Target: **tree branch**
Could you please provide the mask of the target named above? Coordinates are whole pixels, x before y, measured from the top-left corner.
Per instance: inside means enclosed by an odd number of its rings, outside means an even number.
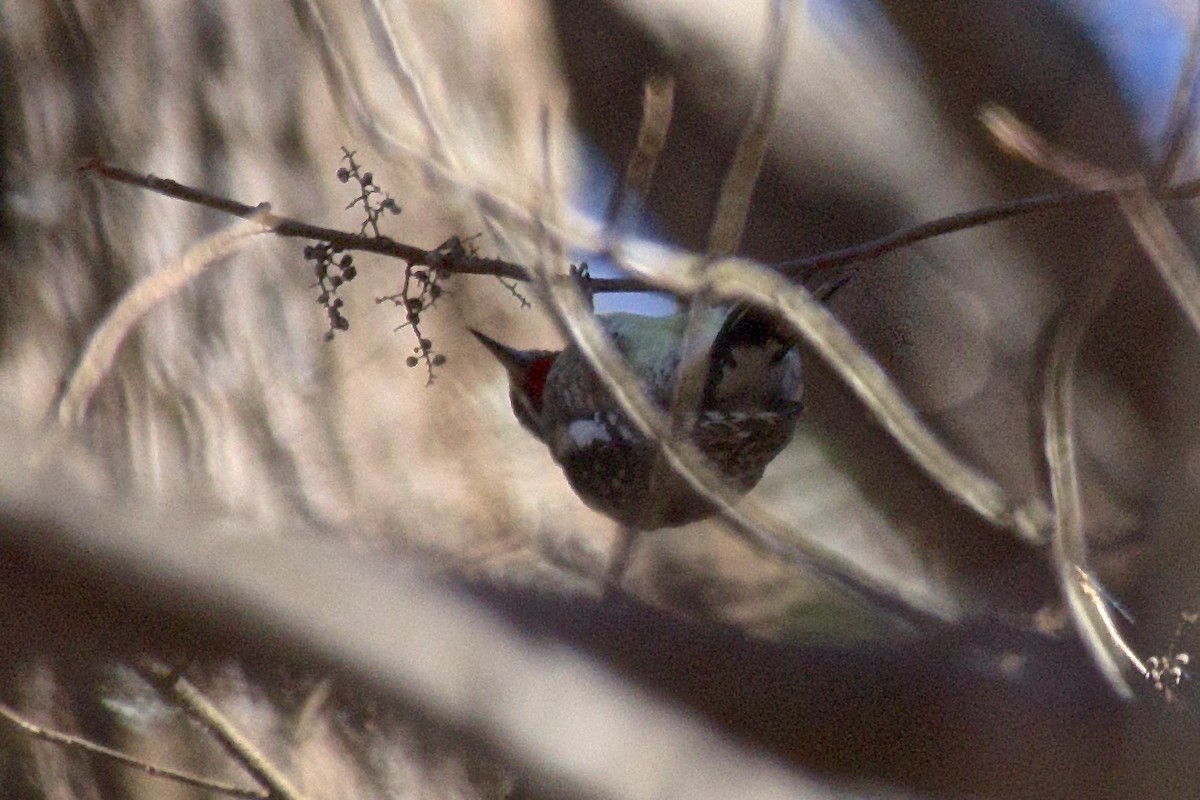
[[[269,212],[269,205],[250,206],[169,179],[134,172],[93,159],[80,167],[80,171],[243,218],[255,217],[279,236],[329,242],[347,251],[370,252],[424,266],[444,268],[455,274],[486,275],[521,281],[532,281],[528,268],[502,259],[482,258],[465,253],[452,254],[443,247],[427,250],[385,237],[374,237],[311,224]],[[1114,204],[1135,190],[1126,186],[1094,189],[1079,189],[1017,199],[924,222],[850,247],[812,256],[777,262],[771,266],[788,277],[804,280],[816,273],[871,260],[925,240],[1041,211],[1077,206]],[[589,288],[594,294],[672,290],[639,277],[591,278]],[[1169,201],[1193,199],[1200,195],[1200,178],[1165,187],[1151,194],[1154,199]]]

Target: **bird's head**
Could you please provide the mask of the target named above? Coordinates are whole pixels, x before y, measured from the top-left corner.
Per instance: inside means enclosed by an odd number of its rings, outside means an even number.
[[[543,423],[543,400],[547,378],[554,363],[561,351],[531,350],[521,350],[507,346],[472,328],[472,333],[504,367],[509,379],[511,405],[515,415],[522,426],[544,441],[545,437]]]

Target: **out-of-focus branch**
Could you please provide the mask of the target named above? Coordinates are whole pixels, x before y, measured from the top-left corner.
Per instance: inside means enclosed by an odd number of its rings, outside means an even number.
[[[675,80],[673,76],[661,74],[648,77],[643,89],[643,111],[635,149],[628,159],[622,183],[611,198],[605,214],[605,240],[609,248],[614,241],[622,220],[622,215],[630,205],[641,202],[649,193],[659,157],[664,146],[673,114],[675,94]]]
[[[479,602],[397,560],[359,554],[301,535],[287,542],[228,535],[227,523],[209,522],[181,497],[160,509],[137,497],[93,503],[57,469],[33,476],[14,467],[27,449],[0,434],[0,507],[0,558],[14,569],[0,585],[0,636],[6,644],[41,647],[87,659],[113,657],[132,649],[200,651],[213,660],[234,656],[250,670],[267,665],[302,665],[392,702],[414,720],[452,735],[470,748],[514,765],[525,776],[554,787],[555,796],[648,800],[672,793],[694,799],[846,796],[841,792],[744,746],[588,658],[567,643],[522,631]]]
[[[1099,267],[1084,279],[1083,289],[1061,310],[1043,373],[1043,434],[1054,516],[1051,556],[1056,568],[1060,587],[1077,629],[1101,672],[1121,697],[1129,698],[1133,695],[1123,676],[1124,655],[1132,652],[1113,623],[1103,594],[1096,591],[1088,564],[1086,531],[1074,440],[1075,428],[1074,402],[1075,368],[1083,339],[1090,325],[1106,303],[1128,255],[1128,248],[1120,247],[1112,251]],[[1138,659],[1128,659],[1131,663],[1139,664]]]
[[[773,0],[768,5],[760,81],[750,113],[743,127],[733,159],[723,181],[710,230],[706,254],[710,258],[734,254],[740,244],[753,193],[765,155],[768,137],[776,114],[781,76],[786,57],[786,47],[788,35],[788,5],[780,0]]]
[[[1084,287],[1061,311],[1043,372],[1043,437],[1053,503],[1053,522],[1050,555],[1057,573],[1060,588],[1076,629],[1102,674],[1120,697],[1131,698],[1133,694],[1123,674],[1123,664],[1131,663],[1145,671],[1137,658],[1127,658],[1132,651],[1112,621],[1103,592],[1096,591],[1088,561],[1086,532],[1075,447],[1074,392],[1076,361],[1086,332],[1106,302],[1118,278],[1127,253],[1114,250],[1097,271],[1083,277]],[[1114,175],[1050,144],[1004,108],[990,107],[981,112],[981,120],[1004,150],[1073,182],[1090,187],[1118,184]]]
[[[1073,400],[1074,368],[1087,329],[1103,307],[1118,278],[1127,253],[1113,252],[1097,275],[1085,276],[1085,290],[1062,310],[1044,371],[1043,409],[1045,448],[1054,503],[1054,524],[1051,553],[1067,603],[1079,633],[1106,679],[1122,697],[1133,697],[1122,673],[1122,663],[1129,663],[1145,678],[1148,669],[1115,625],[1106,600],[1088,567],[1086,532],[1079,483],[1079,468],[1075,457]],[[1153,194],[1169,180],[1192,132],[1189,124],[1197,65],[1200,61],[1200,20],[1194,24],[1190,50],[1177,85],[1168,131],[1171,138],[1152,186],[1140,175],[1124,178],[1050,144],[1008,111],[997,107],[986,108],[980,117],[1004,149],[1087,189],[1117,191],[1117,204],[1135,236],[1196,331],[1200,335],[1200,270]]]
[[[788,18],[784,4],[777,1],[768,4],[762,59],[761,79],[748,117],[721,187],[709,233],[709,241],[704,258],[697,261],[694,268],[704,271],[713,259],[733,253],[739,246],[754,189],[760,172],[772,121],[775,117],[781,73],[786,57]],[[692,425],[700,410],[704,385],[709,373],[709,352],[711,348],[710,301],[702,292],[687,296],[686,322],[679,344],[679,361],[672,380],[668,414],[673,440],[684,440],[690,436]],[[653,503],[661,494],[657,489],[673,470],[657,455],[651,472],[649,497]]]
[[[142,280],[124,295],[90,336],[83,353],[71,374],[58,406],[58,421],[64,425],[78,422],[86,410],[90,398],[111,367],[117,351],[133,327],[156,305],[179,290],[214,264],[245,246],[251,235],[268,231],[257,214],[252,214],[244,221],[197,242],[176,262]]]
[[[1167,186],[1187,153],[1187,144],[1194,140],[1196,110],[1193,101],[1195,93],[1194,83],[1200,71],[1200,7],[1192,3],[1192,16],[1188,50],[1175,87],[1170,114],[1165,127],[1166,139],[1165,152],[1150,183],[1157,188]]]

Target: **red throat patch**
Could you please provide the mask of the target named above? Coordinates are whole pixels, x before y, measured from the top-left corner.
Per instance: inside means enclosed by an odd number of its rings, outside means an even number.
[[[557,354],[550,354],[537,359],[532,363],[526,371],[524,377],[524,391],[529,398],[540,411],[547,378],[548,374]]]

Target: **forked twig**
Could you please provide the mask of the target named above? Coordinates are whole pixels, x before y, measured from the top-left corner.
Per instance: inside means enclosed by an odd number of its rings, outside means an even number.
[[[161,663],[147,659],[134,666],[139,674],[162,695],[177,705],[203,726],[208,733],[262,786],[266,789],[274,800],[305,800],[305,796],[292,783],[257,747],[251,743],[223,713],[194,685],[176,671]]]
[[[0,703],[0,718],[21,732],[36,739],[94,755],[141,771],[155,777],[229,796],[251,800],[265,800],[270,797],[266,791],[244,788],[154,764],[78,736],[64,733],[34,723],[6,705]]]

